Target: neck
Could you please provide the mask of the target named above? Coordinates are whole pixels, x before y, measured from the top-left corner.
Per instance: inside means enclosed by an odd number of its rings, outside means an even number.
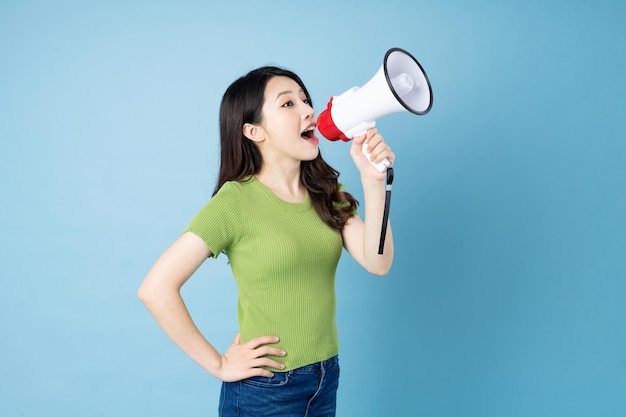
[[[280,166],[273,164],[264,164],[259,172],[255,176],[259,182],[260,182],[275,194],[276,196],[285,201],[292,202],[302,202],[306,196],[306,190],[300,179],[300,162],[290,167]]]

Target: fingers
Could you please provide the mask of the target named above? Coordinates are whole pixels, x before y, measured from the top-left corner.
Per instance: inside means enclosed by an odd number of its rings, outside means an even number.
[[[253,370],[248,377],[252,377],[257,376],[271,378],[275,375],[270,371],[266,370],[262,368],[254,368]]]
[[[363,143],[370,141],[372,137],[376,135],[378,131],[376,128],[370,128],[369,130],[362,134],[356,136],[352,138],[351,155],[363,155],[362,151],[361,151]]]
[[[253,368],[269,367],[281,370],[285,368],[284,364],[268,358],[259,358],[253,361],[252,360]]]
[[[243,379],[253,376],[273,376],[272,372],[262,368],[265,367],[274,368],[280,370],[285,369],[285,365],[267,356],[284,357],[287,353],[279,347],[269,346],[278,342],[280,338],[273,336],[263,336],[255,338],[243,344],[240,343],[241,339],[240,334],[237,334],[232,344],[222,356],[219,373],[219,378],[225,381],[234,381]]]
[[[258,357],[270,355],[271,356],[277,356],[281,357],[286,355],[286,352],[281,349],[265,346],[256,349],[255,351],[258,356]]]
[[[361,134],[356,136],[352,139],[354,144],[359,146],[363,144],[362,143],[366,141],[368,136],[366,131],[366,133]]]
[[[251,340],[247,343],[242,346],[244,346],[251,351],[253,358],[259,358],[267,356],[277,356],[282,357],[286,355],[285,351],[281,349],[276,347],[268,346],[269,344],[273,344],[278,342],[280,338],[273,336],[261,336],[263,337],[258,337]],[[261,366],[267,366],[266,364]]]
[[[278,343],[280,339],[278,337],[274,336],[261,336],[250,340],[246,344],[249,348],[254,349],[258,348],[259,346]]]
[[[279,348],[267,346],[268,343],[275,343],[279,341],[278,337],[273,337],[270,336],[266,337],[260,337],[253,339],[249,342],[251,349],[253,349],[253,355],[256,359],[253,366],[258,367],[264,366],[279,369],[284,369],[284,365],[276,361],[265,357],[268,356],[273,356],[282,357],[286,356],[286,352]]]
[[[379,163],[386,159],[388,159],[392,165],[395,158],[395,156],[381,135],[376,128],[370,128],[367,132],[363,137],[360,143],[366,142],[367,146],[366,150],[370,155],[371,160],[375,163]]]

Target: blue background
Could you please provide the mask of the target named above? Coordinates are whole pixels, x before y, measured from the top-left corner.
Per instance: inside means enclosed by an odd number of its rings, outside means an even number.
[[[626,179],[624,3],[619,1],[372,1],[262,2],[156,1],[3,1],[0,5],[0,275],[0,416],[215,416],[220,383],[191,362],[165,336],[136,297],[136,289],[153,261],[178,235],[211,194],[216,178],[218,157],[217,120],[220,97],[230,82],[254,67],[274,63],[299,73],[311,91],[318,113],[330,97],[371,79],[388,48],[401,47],[412,53],[426,69],[434,90],[433,110],[422,118],[405,113],[387,116],[377,124],[397,154],[391,214],[397,251],[393,269],[385,279],[370,276],[345,255],[340,262],[337,287],[342,366],[338,411],[340,416],[623,416],[626,412]],[[223,352],[236,332],[236,291],[225,259],[207,262],[183,289],[190,311],[207,338]],[[358,175],[348,155],[349,144],[321,142],[323,155],[342,173],[341,179],[360,199]]]

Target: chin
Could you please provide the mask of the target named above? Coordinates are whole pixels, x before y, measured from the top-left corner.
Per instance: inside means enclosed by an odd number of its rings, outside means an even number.
[[[303,161],[311,161],[315,159],[319,156],[320,152],[318,147],[315,152],[309,155],[309,157],[303,159]]]

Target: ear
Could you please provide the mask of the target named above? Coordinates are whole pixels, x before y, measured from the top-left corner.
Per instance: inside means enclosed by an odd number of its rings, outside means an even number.
[[[243,135],[249,139],[255,142],[259,142],[263,141],[264,137],[264,131],[262,127],[249,123],[245,123],[242,129]]]

